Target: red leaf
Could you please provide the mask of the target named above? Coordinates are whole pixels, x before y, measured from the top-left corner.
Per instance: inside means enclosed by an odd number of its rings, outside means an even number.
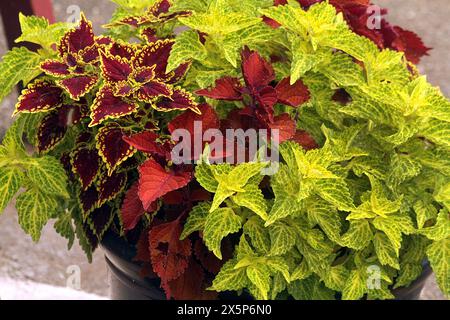
[[[79,178],[81,182],[83,190],[86,190],[92,183],[95,179],[99,173],[100,167],[100,158],[96,150],[92,150],[84,148],[81,148],[74,151],[72,155],[72,161],[71,159],[72,169]]]
[[[43,71],[47,74],[58,77],[63,76],[69,75],[70,74],[69,67],[64,63],[54,60],[46,60],[40,66]]]
[[[173,84],[179,82],[186,74],[191,65],[191,63],[184,63],[174,70],[167,75],[164,79],[165,82],[171,84]]]
[[[275,118],[273,123],[269,125],[272,130],[277,129],[279,130],[279,137],[280,141],[279,142],[281,143],[290,139],[293,137],[296,131],[296,122],[292,119],[290,118],[289,114],[285,113],[275,117]]]
[[[98,200],[99,198],[99,194],[97,188],[94,186],[90,186],[87,190],[83,191],[81,191],[79,195],[79,199],[82,211],[83,211],[83,216],[85,217],[97,207]]]
[[[161,82],[157,81],[149,81],[145,84],[138,90],[137,95],[138,99],[141,101],[150,103],[154,101],[154,99],[162,96],[165,97],[171,97],[173,93],[171,86]]]
[[[149,233],[149,247],[153,269],[157,275],[161,278],[162,285],[166,284],[170,281],[176,279],[183,274],[188,266],[191,254],[191,241],[188,239],[181,241],[180,236],[182,231],[182,227],[178,220],[172,222],[158,225],[153,227]]]
[[[242,72],[247,86],[256,90],[261,87],[265,87],[272,81],[275,79],[275,74],[273,69],[271,65],[255,51],[251,51],[246,47],[242,53]]]
[[[150,28],[145,28],[141,33],[141,35],[148,43],[155,42],[160,39],[156,36],[156,32],[153,28],[149,27]]]
[[[70,95],[73,100],[79,100],[79,98],[84,96],[87,93],[97,84],[98,80],[98,76],[87,76],[81,75],[83,76],[77,76],[57,81],[57,84],[65,89]]]
[[[192,172],[176,172],[172,170],[167,171],[162,167],[153,159],[149,159],[139,168],[140,174],[140,179],[139,196],[143,204],[144,208],[149,208],[152,203],[169,192],[179,189],[187,185],[192,179]]]
[[[91,229],[100,241],[110,225],[115,215],[114,209],[107,205],[103,205],[98,208],[92,211],[87,217],[87,221]]]
[[[37,137],[38,137],[38,151],[43,152],[48,151],[55,147],[64,137],[67,131],[67,127],[60,124],[60,117],[58,112],[51,112],[44,117],[39,125]]]
[[[135,67],[150,67],[155,66],[156,79],[166,79],[166,70],[170,54],[174,40],[164,39],[166,40],[159,40],[155,42],[149,44],[143,47],[136,55],[135,63]]]
[[[279,102],[293,107],[297,107],[307,102],[310,98],[310,93],[308,89],[300,79],[292,85],[290,85],[290,77],[284,79],[279,82],[275,89],[276,89],[278,97]]]
[[[273,112],[273,106],[277,103],[278,99],[276,90],[272,87],[271,86],[267,86],[262,88],[259,92],[255,94],[255,98],[256,98],[261,108],[266,110],[266,111],[270,116],[271,119]]]
[[[242,95],[241,91],[242,87],[239,81],[239,79],[231,77],[225,77],[220,79],[216,80],[214,88],[208,89],[204,89],[196,91],[197,95],[203,96],[214,99],[220,100],[233,101],[237,101],[242,100]]]
[[[155,108],[158,110],[165,112],[175,110],[183,110],[190,109],[195,112],[199,112],[197,105],[192,95],[188,92],[182,89],[178,88],[173,90],[173,95],[169,98],[163,97],[158,103],[157,101]]]
[[[122,222],[123,220],[124,228],[126,231],[134,229],[141,218],[146,212],[138,195],[139,184],[137,181],[127,192],[121,208]],[[148,211],[153,212],[157,210],[157,202],[153,202]]]
[[[27,89],[23,90],[21,95],[17,104],[15,113],[25,112],[27,113],[31,113],[47,111],[54,109],[62,104],[62,93],[63,93],[62,89],[48,82],[44,81],[37,81],[29,85]]]
[[[77,53],[82,50],[95,44],[95,40],[92,25],[86,18],[82,13],[81,18],[79,25],[65,34],[60,43],[59,50],[61,58],[66,53]]]
[[[131,44],[125,43],[114,42],[109,49],[109,53],[114,56],[117,56],[131,61],[131,60],[135,53],[136,47]]]
[[[166,159],[170,159],[170,148],[168,144],[159,142],[160,136],[152,131],[145,131],[128,137],[124,135],[123,140],[136,149],[142,152],[148,153],[152,155],[157,155],[161,157]]]
[[[303,130],[297,130],[297,132],[296,133],[292,139],[294,141],[303,147],[303,149],[308,150],[319,148],[318,144],[317,144],[312,136],[307,132]]]
[[[92,112],[91,116],[92,120],[89,126],[95,126],[99,124],[105,120],[109,118],[117,118],[133,113],[138,107],[137,103],[127,100],[121,97],[114,96],[112,89],[107,86],[103,86],[99,91],[93,103],[92,108]]]
[[[176,129],[183,129],[188,130],[194,137],[194,121],[201,122],[202,128],[202,135],[206,130],[211,129],[218,129],[220,126],[220,121],[215,111],[212,107],[207,104],[202,104],[197,107],[201,113],[201,114],[188,110],[183,113],[172,120],[168,125],[169,132],[172,134]]]
[[[105,53],[102,51],[100,55],[101,59],[101,65],[102,75],[105,80],[111,82],[126,81],[132,72],[132,68],[130,62],[124,58],[117,56],[112,56]]]
[[[213,300],[217,298],[217,293],[212,291],[205,290],[204,272],[201,266],[193,259],[189,260],[189,265],[185,272],[178,278],[169,282],[168,287],[171,298],[172,297],[176,300]]]
[[[99,194],[98,206],[102,206],[104,204],[108,201],[115,199],[118,195],[125,187],[127,179],[126,173],[120,173],[115,172],[111,176],[103,175],[98,186]]]
[[[137,151],[122,139],[124,135],[121,128],[114,125],[107,125],[109,126],[102,127],[99,131],[96,138],[97,140],[97,147],[99,154],[105,162],[110,173],[114,171],[117,167],[134,154]]]
[[[196,239],[194,246],[194,252],[196,257],[201,263],[204,268],[209,272],[215,275],[219,273],[220,270],[224,263],[227,259],[220,260],[211,252],[210,252],[201,239]]]
[[[405,55],[408,60],[415,64],[418,64],[423,56],[428,56],[428,51],[432,50],[430,48],[426,47],[420,37],[414,32],[402,29],[401,27],[395,26],[394,29],[398,34],[398,38],[393,41],[391,45],[392,48],[405,52]]]

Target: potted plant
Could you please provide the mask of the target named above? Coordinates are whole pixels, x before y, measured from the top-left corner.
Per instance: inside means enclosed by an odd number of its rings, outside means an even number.
[[[378,28],[369,28],[369,1],[271,0],[113,0],[119,5],[104,35],[96,36],[84,14],[77,25],[59,23],[50,25],[44,18],[19,16],[23,33],[19,40],[41,45],[37,53],[21,47],[7,53],[0,66],[3,86],[0,96],[4,97],[19,81],[26,85],[15,108],[15,122],[7,132],[0,147],[0,212],[18,194],[16,204],[21,227],[37,242],[42,228],[50,220],[55,220],[56,231],[69,240],[69,249],[76,237],[89,258],[99,244],[104,248],[111,273],[112,297],[144,299],[370,299],[417,298],[432,267],[443,293],[449,295],[450,103],[414,66],[428,50],[417,35],[380,19]]]

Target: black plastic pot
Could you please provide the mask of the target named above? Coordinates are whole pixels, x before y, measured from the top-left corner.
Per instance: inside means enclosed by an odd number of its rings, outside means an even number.
[[[141,269],[141,265],[132,260],[136,253],[135,248],[127,243],[125,240],[112,233],[108,233],[102,241],[101,246],[105,253],[105,257],[109,272],[110,298],[114,300],[166,300],[164,292],[160,287],[160,283],[159,279],[142,278],[140,274]],[[418,300],[428,278],[432,272],[428,263],[424,263],[424,267],[421,276],[408,287],[392,290],[397,300]],[[220,296],[225,300],[237,300],[239,298],[232,294]]]

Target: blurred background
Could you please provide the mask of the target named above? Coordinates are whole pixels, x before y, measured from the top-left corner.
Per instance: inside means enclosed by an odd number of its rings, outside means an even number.
[[[0,297],[21,299],[34,298],[75,298],[90,299],[104,297],[108,295],[107,271],[102,252],[99,250],[95,253],[92,265],[88,263],[82,250],[75,244],[71,251],[67,251],[67,242],[54,232],[52,224],[46,227],[38,244],[34,244],[29,236],[24,234],[17,223],[17,216],[13,207],[9,207],[0,217]],[[421,73],[427,74],[430,82],[439,87],[446,96],[450,98],[450,55],[450,24],[448,20],[450,16],[450,0],[373,0],[374,3],[389,9],[388,21],[417,33],[428,47],[433,48],[429,57],[424,58],[419,67]],[[93,23],[97,34],[102,32],[101,26],[108,21],[115,8],[115,4],[107,0],[52,0],[53,10],[56,21],[66,21],[71,17],[78,6]],[[0,138],[11,122],[11,116],[18,94],[14,92],[0,104]],[[66,287],[73,270],[81,270],[80,292],[65,292],[61,289]],[[444,299],[431,276],[422,295],[422,299]],[[8,50],[3,24],[0,22],[0,57]],[[39,2],[48,0],[34,0],[39,6]],[[46,284],[41,286],[35,283]]]

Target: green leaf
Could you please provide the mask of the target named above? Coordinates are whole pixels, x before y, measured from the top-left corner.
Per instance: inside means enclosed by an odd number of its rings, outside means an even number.
[[[448,210],[442,209],[439,213],[436,223],[433,226],[421,229],[418,232],[431,240],[439,241],[450,237],[450,220]]]
[[[450,296],[450,238],[448,238],[432,243],[427,250],[427,255],[436,277],[439,286],[443,293],[448,297]]]
[[[54,225],[56,232],[65,238],[68,239],[68,250],[70,250],[73,245],[75,237],[75,229],[72,220],[72,216],[71,212],[68,210],[61,215],[60,215]]]
[[[204,240],[207,247],[220,259],[222,259],[221,246],[221,242],[223,238],[232,233],[238,232],[241,228],[242,224],[241,222],[241,218],[235,214],[231,208],[219,208],[208,215],[206,219],[204,231]]]
[[[358,269],[351,271],[350,275],[343,289],[342,296],[342,300],[358,300],[362,298],[366,292],[367,288],[366,277],[363,271]]]
[[[290,280],[292,282],[298,280],[302,280],[308,278],[312,273],[312,272],[308,266],[308,264],[304,258],[301,263],[295,268],[291,275]]]
[[[249,236],[251,240],[252,244],[255,248],[257,250],[265,254],[269,252],[271,244],[270,238],[268,230],[264,227],[264,223],[258,216],[253,216],[245,223],[243,229],[245,234]]]
[[[390,170],[389,174],[387,178],[387,184],[393,189],[397,187],[402,183],[420,174],[422,166],[420,164],[409,157],[403,156],[395,153],[391,159]]]
[[[275,256],[284,254],[290,250],[295,244],[296,240],[296,236],[295,229],[291,226],[286,223],[280,221],[271,225],[269,231],[271,243],[270,255]]]
[[[268,294],[270,290],[271,280],[269,271],[266,266],[262,265],[252,265],[247,268],[246,272],[248,278],[253,285],[257,287],[261,295],[264,300],[268,300]]]
[[[232,199],[238,206],[245,207],[251,210],[264,220],[267,220],[268,217],[267,212],[267,203],[263,196],[262,192],[257,185],[250,184],[242,188],[245,190],[242,192],[240,192],[233,196],[232,195]]]
[[[189,214],[182,233],[179,239],[183,240],[193,233],[197,231],[202,231],[204,228],[211,204],[206,202],[198,204],[194,207]]]
[[[431,219],[433,219],[437,217],[437,210],[433,204],[425,202],[426,201],[420,200],[415,203],[413,207],[416,214],[416,218],[417,224],[419,229],[422,229],[427,221]]]
[[[22,35],[14,42],[29,42],[41,45],[44,48],[50,48],[52,44],[56,44],[68,30],[72,26],[67,23],[56,23],[50,25],[48,20],[44,17],[30,16],[26,16],[21,13],[19,15],[20,26],[21,24]]]
[[[398,258],[398,252],[390,240],[385,234],[381,232],[377,232],[374,237],[373,244],[374,242],[375,251],[381,264],[385,265],[389,265],[396,269],[400,269]]]
[[[0,167],[0,213],[1,215],[14,196],[19,190],[23,183],[25,177],[23,171],[17,167],[12,166],[8,167]]]
[[[247,286],[248,280],[246,272],[246,268],[235,268],[237,262],[234,260],[230,260],[225,263],[213,281],[212,286],[207,290],[212,290],[220,292],[223,291],[240,290]]]
[[[58,205],[58,204],[55,198],[49,195],[44,193],[37,189],[33,188],[18,196],[16,203],[16,207],[18,212],[19,223],[24,231],[32,237],[33,241],[37,242],[39,239],[41,234],[41,230],[51,217]]]
[[[450,122],[447,122],[435,119],[429,119],[426,123],[425,122],[419,130],[421,135],[428,139],[437,144],[445,147],[450,149]]]
[[[200,41],[198,33],[192,30],[188,30],[181,33],[176,37],[175,42],[172,48],[168,62],[168,65],[166,71],[170,72],[174,70],[179,66],[184,63],[190,60],[202,60],[206,59],[207,55],[206,49]]]
[[[341,224],[341,220],[337,211],[335,207],[327,202],[320,199],[315,199],[307,204],[307,208],[308,218],[310,222],[314,224],[318,224],[325,233],[332,241],[337,242],[340,240]]]
[[[350,192],[346,183],[344,179],[319,179],[315,184],[315,189],[321,198],[330,203],[336,206],[339,210],[346,211],[350,211],[355,208],[353,202]]]
[[[398,277],[396,278],[396,282],[394,288],[405,287],[407,287],[422,274],[423,269],[421,263],[417,263],[415,264],[411,263],[407,263],[405,264],[401,264]]]
[[[384,232],[391,242],[395,250],[396,254],[398,254],[401,244],[402,238],[402,234],[410,234],[414,232],[414,228],[410,217],[402,214],[395,214],[388,217],[378,217],[373,220],[373,226],[377,229]]]
[[[324,271],[323,281],[324,279],[324,284],[329,288],[336,291],[343,291],[346,285],[350,272],[345,266],[341,265],[336,265],[338,266],[333,266],[329,268],[325,273]]]
[[[352,248],[356,250],[361,250],[365,248],[370,242],[374,238],[368,221],[364,220],[353,220],[350,222],[350,226],[348,230],[342,237],[341,241],[342,245]]]
[[[22,82],[24,86],[41,73],[39,66],[42,59],[40,55],[29,50],[24,47],[14,48],[5,55],[0,65],[0,73],[2,76],[0,79],[0,101],[10,94],[13,89],[18,83]]]
[[[61,196],[66,198],[70,197],[67,191],[67,185],[68,179],[65,170],[59,160],[50,156],[45,156],[43,157],[30,159],[27,163],[27,177],[34,183],[36,187],[41,189],[44,193],[56,196]]]
[[[306,279],[300,280],[295,281],[288,284],[288,292],[297,300],[335,300],[335,295],[333,291],[325,287],[316,275],[312,275]]]

